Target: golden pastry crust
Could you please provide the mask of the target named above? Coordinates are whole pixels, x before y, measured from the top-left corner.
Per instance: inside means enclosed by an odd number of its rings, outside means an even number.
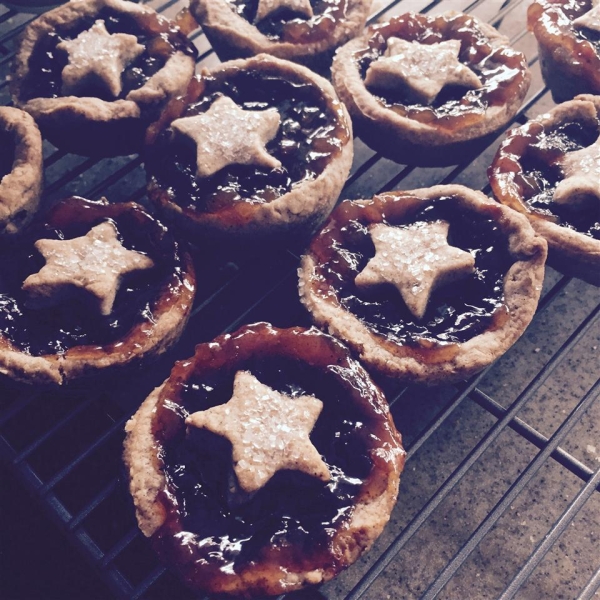
[[[188,254],[184,254],[181,259],[180,268],[165,279],[148,305],[152,315],[151,319],[139,319],[119,338],[103,345],[92,343],[85,345],[74,345],[62,352],[33,355],[5,336],[0,336],[0,373],[20,382],[38,385],[53,384],[65,384],[81,378],[104,375],[115,369],[137,366],[165,352],[178,340],[191,313],[195,291],[195,275],[192,260]],[[133,203],[110,205],[106,200],[95,202],[74,198],[60,203],[50,216],[50,222],[59,228],[61,223],[69,223],[72,218],[68,215],[74,211],[82,211],[91,221],[105,218],[117,218],[129,212],[141,212],[145,217],[141,220],[151,219],[140,206]],[[155,223],[158,229],[152,234],[159,237],[168,235],[159,223]]]
[[[547,240],[549,253],[548,263],[563,273],[577,277],[595,285],[600,285],[600,240],[574,229],[561,225],[557,219],[544,214],[528,205],[523,195],[524,191],[523,182],[520,178],[523,173],[523,168],[520,161],[529,143],[535,142],[535,137],[545,132],[551,132],[568,123],[579,122],[590,131],[597,131],[600,136],[600,96],[581,95],[572,100],[559,105],[548,113],[542,115],[525,125],[512,129],[499,149],[489,170],[490,183],[495,196],[500,202],[525,215],[537,233]],[[596,209],[600,215],[600,208]]]
[[[38,208],[43,182],[43,164],[41,135],[35,121],[25,112],[15,108],[3,107],[0,110],[0,131],[9,138],[8,143],[14,145],[14,157],[11,169],[0,181],[0,233],[11,235],[17,233],[30,222]]]
[[[336,53],[332,69],[333,85],[349,111],[358,134],[367,144],[385,156],[402,163],[429,166],[455,164],[464,159],[465,153],[473,152],[483,144],[489,144],[488,137],[508,122],[518,110],[529,88],[530,76],[524,56],[510,48],[509,40],[492,27],[474,17],[449,11],[436,17],[408,13],[394,18],[388,23],[375,25],[367,29],[364,35],[349,42]],[[478,73],[484,63],[481,57],[493,54],[502,62],[508,61],[514,72],[507,81],[493,86],[511,91],[502,101],[488,106],[483,110],[477,106],[446,115],[428,110],[428,119],[419,120],[404,110],[404,114],[385,104],[366,87],[359,61],[362,56],[371,52],[373,44],[380,45],[389,37],[402,37],[401,30],[410,24],[410,39],[418,38],[414,31],[434,31],[436,37],[428,37],[436,42],[464,38],[464,31],[470,31],[478,41],[479,58],[471,63],[462,62]],[[481,93],[487,94],[485,80]]]
[[[482,194],[459,185],[448,185],[410,191],[384,193],[370,200],[346,201],[338,207],[302,259],[299,275],[300,298],[317,324],[348,344],[366,365],[384,374],[405,380],[431,384],[444,383],[463,379],[483,369],[508,350],[522,334],[534,315],[542,288],[547,249],[544,240],[537,235],[522,216],[507,208],[501,207]],[[507,240],[512,264],[503,278],[503,308],[497,309],[491,323],[484,331],[462,342],[442,343],[428,340],[417,344],[402,344],[377,333],[359,318],[341,305],[336,291],[322,276],[314,248],[320,237],[331,231],[338,232],[346,224],[343,213],[345,203],[363,208],[370,221],[379,222],[384,212],[386,221],[391,224],[401,222],[403,215],[443,197],[451,198],[457,208],[470,210],[494,220]]]
[[[149,120],[145,113],[155,111],[172,98],[184,93],[195,71],[195,60],[193,47],[169,20],[159,15],[149,7],[123,0],[78,0],[69,2],[42,15],[25,28],[15,60],[11,82],[11,91],[14,103],[32,115],[39,125],[45,137],[57,146],[79,154],[95,156],[109,156],[139,152]],[[93,97],[67,96],[47,97],[32,97],[26,85],[30,68],[30,61],[40,42],[50,33],[66,29],[76,24],[98,16],[103,9],[110,9],[131,18],[142,28],[155,37],[171,35],[180,37],[186,52],[174,48],[163,67],[154,74],[140,87],[131,91],[123,98],[111,101]]]
[[[339,101],[331,85],[321,77],[302,66],[265,55],[227,62],[212,70],[203,72],[203,77],[208,78],[246,70],[265,71],[291,81],[300,81],[318,89],[328,108],[330,114],[341,134],[340,146],[335,149],[324,169],[313,179],[306,179],[294,185],[291,190],[268,202],[256,203],[244,200],[224,209],[212,212],[197,210],[193,207],[183,207],[175,200],[173,192],[161,185],[146,161],[149,179],[148,188],[149,197],[160,209],[168,220],[176,224],[179,228],[198,239],[244,243],[261,239],[289,241],[290,236],[297,238],[306,236],[317,229],[329,214],[338,198],[350,170],[353,156],[353,146],[351,122],[345,108]],[[169,117],[168,121],[158,123],[148,131],[146,154],[154,153],[158,137],[173,120],[181,115],[186,106],[179,105],[175,113],[169,106],[165,112]],[[159,162],[162,154],[157,154]]]
[[[314,329],[277,330],[265,322],[245,327],[233,334],[220,336],[209,344],[198,345],[194,358],[176,364],[169,379],[152,393],[126,425],[124,460],[130,474],[130,491],[133,497],[139,526],[145,536],[150,537],[160,555],[175,568],[192,588],[210,593],[225,593],[250,597],[283,593],[329,580],[368,549],[381,532],[395,503],[405,454],[383,395],[339,342]],[[349,390],[346,398],[350,412],[357,407],[368,425],[370,443],[367,451],[372,461],[371,471],[362,484],[348,518],[336,524],[325,551],[312,557],[309,544],[301,550],[290,540],[279,544],[264,543],[256,558],[237,567],[220,569],[211,564],[211,559],[199,560],[195,569],[179,560],[178,546],[183,523],[173,516],[172,491],[165,476],[165,445],[177,435],[187,412],[179,397],[180,388],[191,377],[198,381],[216,371],[238,370],[248,359],[256,367],[257,356],[281,356],[342,375],[344,387],[356,385],[360,393]],[[176,406],[178,415],[174,420],[166,413]],[[295,556],[298,562],[289,564],[290,556]],[[187,539],[195,533],[186,532]],[[327,407],[328,397],[322,401]]]
[[[528,27],[537,40],[543,77],[546,84],[550,89],[555,102],[561,102],[572,99],[579,94],[600,94],[600,51],[596,41],[596,49],[593,42],[579,35],[573,25],[573,20],[583,15],[594,6],[594,0],[577,0],[571,3],[564,0],[536,0],[528,7]]]
[[[191,0],[190,10],[199,23],[221,60],[244,58],[263,53],[307,65],[320,71],[330,64],[335,49],[354,37],[363,29],[370,10],[372,0],[348,0],[344,17],[336,23],[332,31],[317,41],[301,43],[271,39],[259,31],[257,27],[235,12],[228,0]]]

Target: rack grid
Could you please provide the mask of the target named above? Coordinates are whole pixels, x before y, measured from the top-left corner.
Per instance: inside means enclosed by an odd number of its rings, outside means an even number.
[[[389,525],[372,550],[338,578],[317,590],[286,596],[306,598],[550,598],[592,599],[600,589],[600,468],[599,296],[597,288],[548,270],[542,300],[531,327],[508,353],[484,372],[459,385],[428,388],[381,380],[397,425],[405,437],[408,459],[398,502]],[[257,250],[237,259],[196,253],[199,288],[192,319],[180,343],[150,369],[93,389],[75,386],[65,390],[35,392],[3,381],[0,385],[0,456],[108,585],[116,599],[183,599],[195,597],[158,561],[137,528],[120,457],[124,424],[150,390],[166,377],[173,360],[191,355],[194,345],[253,321],[267,320],[278,326],[310,325],[296,293],[297,251],[267,254]],[[88,159],[67,154],[44,143],[47,202],[70,195],[145,202],[144,176],[140,158]],[[528,59],[534,77],[531,89],[513,124],[542,113],[553,104],[540,76],[536,46],[525,25],[525,0],[397,0],[378,4],[370,22],[411,10],[425,13],[455,10],[471,13],[499,28]],[[501,138],[502,132],[478,158],[447,168],[423,169],[392,163],[355,140],[355,162],[341,198],[369,197],[382,190],[420,188],[440,183],[462,183],[489,193],[485,173]],[[9,104],[9,70],[19,33],[33,17],[0,7],[0,102]],[[190,36],[199,50],[199,68],[219,62],[199,29]],[[148,3],[166,16],[175,17],[184,5],[184,0]]]

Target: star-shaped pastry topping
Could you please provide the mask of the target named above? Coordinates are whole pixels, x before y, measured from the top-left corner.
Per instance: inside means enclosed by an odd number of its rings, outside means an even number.
[[[273,108],[262,111],[253,111],[241,109],[230,97],[222,96],[217,99],[206,112],[195,116],[176,119],[171,125],[174,131],[192,140],[196,144],[197,158],[197,176],[202,177],[209,177],[225,167],[233,164],[256,165],[274,169],[281,166],[280,161],[270,155],[266,149],[266,144],[276,136],[281,120],[277,109]]]
[[[81,89],[86,87],[91,81],[102,86],[113,97],[118,97],[122,90],[122,83],[121,79],[124,69],[140,55],[145,49],[143,45],[139,44],[136,36],[122,33],[109,34],[103,20],[97,20],[91,28],[82,32],[75,39],[63,41],[57,45],[57,49],[66,51],[68,55],[68,62],[62,72],[62,86],[61,90],[64,95],[75,94]]]
[[[458,85],[470,88],[480,88],[482,84],[478,76],[468,67],[459,61],[459,54],[462,43],[458,40],[450,40],[439,43],[427,44],[390,37],[387,42],[387,49],[385,55],[372,62],[366,73],[365,85],[382,89],[392,89],[405,88],[419,100],[430,105],[446,85]]]
[[[565,178],[558,184],[552,199],[559,204],[576,203],[585,197],[595,196],[600,202],[600,137],[594,144],[576,151],[566,153],[560,162]]]
[[[469,275],[474,271],[475,260],[470,253],[449,245],[447,241],[449,223],[443,221],[421,222],[404,227],[396,227],[383,224],[372,225],[369,232],[375,247],[376,252],[363,271],[359,273],[355,279],[356,286],[367,287],[388,283],[397,288],[409,310],[418,320],[424,316],[432,292],[436,288]]]
[[[231,441],[234,471],[243,492],[252,493],[263,487],[277,471],[285,469],[302,471],[323,481],[330,481],[330,471],[308,437],[321,412],[323,405],[321,401],[312,396],[289,397],[274,390],[263,384],[250,372],[240,371],[235,374],[232,398],[225,404],[192,414],[185,420],[188,426],[207,429]]]
[[[83,290],[89,295],[98,311],[103,315],[110,314],[123,276],[129,273],[152,268],[154,264],[150,258],[140,253],[124,248],[117,237],[118,233],[113,223],[106,221],[94,227],[84,236],[67,240],[38,240],[34,245],[47,262],[39,272],[31,275],[24,282],[22,288],[29,296],[29,304],[33,307],[42,307],[58,304],[76,294],[78,290]]]
[[[280,9],[287,9],[296,13],[302,14],[308,18],[312,18],[314,13],[311,5],[310,0],[259,0],[255,21],[256,24],[271,14]]]
[[[587,12],[573,21],[573,26],[578,29],[587,29],[598,32],[600,33],[600,1],[596,0],[595,2],[592,2],[592,8]]]

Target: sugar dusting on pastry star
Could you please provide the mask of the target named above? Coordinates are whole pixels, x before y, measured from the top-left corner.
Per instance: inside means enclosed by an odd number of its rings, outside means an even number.
[[[309,0],[259,0],[255,20],[256,24],[271,14],[281,9],[286,9],[303,15],[308,18],[312,18],[314,13],[311,4]]]
[[[370,87],[385,89],[405,88],[422,102],[430,105],[435,99],[446,85],[457,85],[474,89],[482,87],[482,83],[477,74],[459,60],[461,44],[460,40],[449,40],[439,43],[427,44],[390,37],[387,41],[387,49],[384,56],[372,62],[366,73],[365,84]]]
[[[241,488],[248,493],[255,492],[264,486],[276,472],[285,469],[302,471],[325,482],[331,480],[327,466],[310,440],[309,436],[322,410],[323,402],[312,396],[290,397],[274,390],[260,382],[254,375],[246,371],[237,371],[234,380],[233,395],[227,403],[191,415],[185,420],[188,426],[206,429],[226,438],[231,442],[234,470]]]
[[[577,203],[584,198],[595,197],[600,203],[600,136],[594,144],[576,151],[566,153],[560,162],[565,177],[558,185],[553,196],[553,201],[560,204]]]
[[[600,0],[596,0],[592,2],[592,8],[587,12],[573,21],[573,26],[578,29],[587,29],[598,32],[600,33]]]
[[[402,227],[398,227],[381,224],[371,226],[369,232],[375,247],[375,255],[367,264],[364,270],[356,276],[355,283],[358,287],[366,288],[383,284],[391,284],[398,290],[411,313],[418,319],[423,318],[433,290],[448,283],[466,277],[474,271],[475,260],[470,253],[449,245],[447,239],[450,223],[443,221],[421,222]]]
[[[82,32],[75,39],[63,41],[57,45],[57,49],[65,51],[68,55],[68,61],[62,72],[62,86],[61,91],[63,95],[76,94],[79,90],[84,89],[91,82],[101,85],[112,97],[118,97],[122,90],[122,75],[125,68],[144,52],[144,46],[138,43],[138,39],[135,35],[120,33],[111,34],[107,31],[104,20],[97,20],[91,28]]]
[[[244,110],[229,97],[223,96],[215,101],[205,113],[194,116],[177,119],[170,125],[176,133],[192,140],[196,144],[197,160],[197,176],[202,177],[209,177],[225,167],[234,164],[255,165],[274,169],[281,166],[281,162],[267,152],[266,144],[277,135],[281,119],[277,109],[273,108],[262,111]]]
[[[155,265],[147,255],[124,248],[118,238],[117,230],[113,222],[107,221],[94,227],[84,236],[67,240],[38,240],[34,245],[47,262],[39,272],[31,275],[24,282],[22,288],[29,296],[29,304],[33,307],[53,306],[69,299],[79,290],[84,290],[89,296],[100,314],[110,315],[122,279],[126,274],[149,269]]]

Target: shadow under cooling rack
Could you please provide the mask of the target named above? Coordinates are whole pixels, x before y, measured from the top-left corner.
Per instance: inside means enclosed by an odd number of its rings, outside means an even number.
[[[489,369],[461,385],[436,388],[402,387],[390,380],[381,381],[409,453],[399,499],[386,530],[370,552],[337,578],[316,590],[288,595],[295,598],[569,598],[590,599],[600,590],[600,421],[599,382],[600,311],[598,289],[548,270],[541,307],[530,327],[516,345]],[[174,359],[191,355],[194,345],[249,322],[265,319],[281,327],[309,324],[296,293],[297,256],[290,250],[273,256],[252,252],[235,262],[204,255],[198,263],[199,293],[191,321],[179,345],[150,370],[112,387],[35,392],[3,383],[0,405],[0,456],[38,500],[48,518],[55,519],[68,538],[108,584],[116,598],[183,599],[196,597],[160,564],[137,528],[121,462],[123,425],[152,388],[165,378]],[[52,199],[76,193],[88,197],[144,201],[144,177],[139,157],[98,160],[68,155],[45,144],[46,193]],[[370,197],[381,190],[410,189],[455,181],[488,192],[486,170],[497,148],[498,139],[474,160],[450,168],[420,169],[387,161],[355,139],[355,163],[341,198]],[[533,85],[514,122],[523,122],[553,105],[540,77],[536,46],[525,28],[526,1],[520,0],[432,1],[406,0],[378,4],[371,21],[410,10],[424,12],[462,9],[499,28],[527,56],[533,73]],[[9,104],[7,78],[18,34],[32,17],[7,10],[0,15],[0,99]],[[199,51],[199,64],[206,67],[218,62],[202,32],[191,35]],[[175,0],[149,4],[172,17],[185,3]]]

